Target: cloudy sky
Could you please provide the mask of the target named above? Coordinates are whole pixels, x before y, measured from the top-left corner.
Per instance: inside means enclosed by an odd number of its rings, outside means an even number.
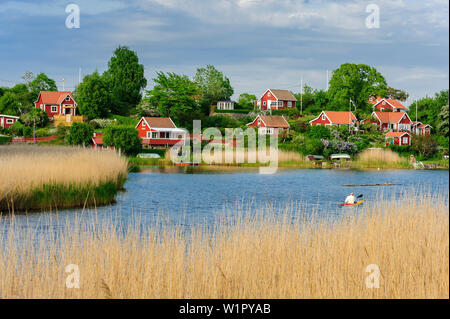
[[[137,52],[145,70],[150,88],[156,71],[169,71],[193,76],[197,67],[213,64],[230,78],[236,97],[243,91],[259,95],[267,88],[282,88],[299,91],[301,79],[313,88],[326,88],[326,73],[347,62],[368,64],[377,68],[385,77],[389,85],[406,90],[414,99],[449,87],[449,4],[447,0],[416,1],[412,0],[355,0],[341,1],[303,0],[80,0],[76,1],[50,0],[34,1],[30,0],[0,1],[0,86],[11,86],[20,81],[24,71],[44,72],[57,81],[58,86],[62,90],[62,79],[66,78],[65,89],[73,89],[77,83],[79,67],[84,75],[97,70],[103,72],[114,49],[119,45],[127,45]],[[71,3],[78,4],[80,11],[80,28],[66,28],[66,6]],[[367,28],[366,19],[372,13],[366,11],[369,4],[378,5],[380,16],[379,28]]]

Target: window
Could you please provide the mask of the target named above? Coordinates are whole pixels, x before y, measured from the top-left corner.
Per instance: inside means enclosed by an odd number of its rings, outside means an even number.
[[[274,128],[267,128],[266,130],[267,134],[273,134],[274,132]]]
[[[292,107],[292,101],[288,101],[288,107]]]
[[[158,132],[151,132],[151,138],[158,138]]]
[[[268,94],[269,98],[271,95],[271,93],[269,91]]]
[[[68,95],[65,99],[66,101],[70,101],[70,97]]]
[[[41,104],[40,107],[41,109],[45,109],[43,107],[43,104]]]
[[[57,113],[57,106],[51,106],[51,112],[55,113],[56,111]]]
[[[266,101],[263,101],[263,105],[266,106]]]
[[[322,116],[322,120],[325,121],[326,117],[324,113]]]
[[[144,121],[142,121],[142,126],[145,127],[146,126],[146,122]]]
[[[407,138],[406,136],[402,138],[402,144],[408,144],[408,136]]]
[[[12,119],[6,119],[6,124],[13,124],[14,120]]]

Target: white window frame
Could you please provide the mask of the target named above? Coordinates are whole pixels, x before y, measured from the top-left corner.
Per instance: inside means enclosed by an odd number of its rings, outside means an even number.
[[[143,119],[142,124],[142,126],[145,127],[146,125],[145,121]]]
[[[70,97],[68,95],[65,99],[65,101],[70,101]]]
[[[13,124],[14,122],[14,120],[12,119],[6,119],[6,124]]]
[[[269,127],[271,128],[266,128],[266,134],[272,135],[273,133],[274,135],[274,128],[273,128]]]
[[[58,112],[58,106],[56,106],[52,105],[51,108],[51,112],[54,113]],[[55,107],[55,111],[54,109]]]
[[[324,113],[322,116],[322,121],[325,121],[326,119],[326,117]]]
[[[266,101],[263,101],[263,106],[266,106]]]
[[[159,137],[159,132],[151,132],[151,138],[154,139],[158,139]]]
[[[403,136],[402,139],[402,144],[408,144],[408,136]]]

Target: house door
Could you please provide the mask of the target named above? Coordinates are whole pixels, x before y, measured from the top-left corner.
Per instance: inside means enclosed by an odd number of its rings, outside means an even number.
[[[69,115],[72,114],[72,109],[68,108],[65,108],[65,115]]]

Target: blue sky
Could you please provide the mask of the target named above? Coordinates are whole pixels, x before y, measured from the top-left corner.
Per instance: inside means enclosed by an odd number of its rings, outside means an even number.
[[[84,0],[74,1],[52,0],[33,1],[29,0],[16,1],[0,0],[0,86],[10,86],[20,81],[24,71],[44,72],[57,81],[58,86],[62,90],[62,78],[66,79],[66,89],[73,89],[78,81],[78,71],[81,66],[83,76],[97,70],[103,72],[114,49],[119,45],[127,45],[138,53],[150,87],[156,71],[169,71],[193,76],[198,67],[213,64],[228,76],[235,90],[235,99],[242,91],[259,95],[267,88],[282,88],[299,91],[301,79],[314,88],[326,88],[326,70],[332,70],[346,62],[368,64],[377,68],[385,77],[389,85],[406,90],[414,99],[449,87],[449,19],[449,4],[447,0],[414,1],[360,0],[347,1],[243,0]],[[80,29],[67,29],[65,23],[67,14],[64,9],[72,2],[80,7]],[[365,27],[367,4],[377,4],[380,9],[380,29]]]

